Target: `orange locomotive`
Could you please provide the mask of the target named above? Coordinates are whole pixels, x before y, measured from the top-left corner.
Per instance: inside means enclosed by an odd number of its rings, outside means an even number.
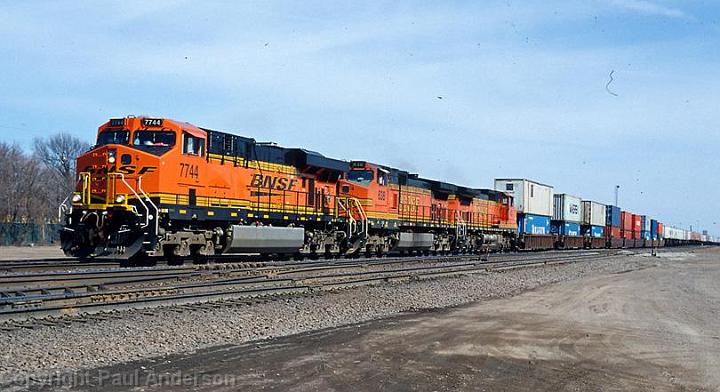
[[[253,253],[304,256],[331,256],[413,251],[424,252],[474,251],[509,248],[514,240],[516,217],[511,198],[502,192],[470,189],[436,181],[426,180],[397,169],[367,163],[336,160],[308,150],[282,147],[231,134],[196,127],[190,124],[167,119],[131,117],[110,120],[99,128],[96,147],[77,159],[78,183],[76,191],[61,207],[67,221],[61,236],[64,253],[77,257],[133,258],[139,256],[160,256],[176,262],[186,257],[202,258],[222,253]]]

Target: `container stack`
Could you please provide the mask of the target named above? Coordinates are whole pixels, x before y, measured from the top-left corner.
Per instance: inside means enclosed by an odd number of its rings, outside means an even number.
[[[553,212],[554,192],[553,187],[526,179],[495,179],[495,189],[506,193],[513,197],[517,212],[519,239],[519,246],[534,249],[554,248],[554,238],[551,234],[550,225]]]
[[[654,219],[651,219],[650,230],[650,236],[652,241],[657,241],[659,240],[658,231],[658,221]]]
[[[622,231],[622,214],[620,208],[609,204],[606,209],[606,214],[605,235],[610,248],[620,248],[623,246]]]
[[[586,246],[590,248],[599,248],[604,247],[605,240],[604,237],[604,229],[606,221],[607,211],[606,205],[592,201],[588,201],[584,200],[581,207],[582,211],[581,233],[585,238]]]
[[[632,239],[637,240],[641,240],[642,223],[641,219],[641,215],[633,214],[632,217]]]
[[[652,241],[651,232],[651,221],[652,221],[650,217],[643,215],[641,217],[641,236],[640,234],[641,239],[645,241],[648,246],[651,245],[648,241]]]
[[[551,233],[558,235],[557,240],[556,247],[560,249],[569,248],[582,248],[584,245],[584,240],[581,236],[580,226],[582,219],[582,203],[580,198],[567,194],[554,194],[553,217],[551,223]]]
[[[623,246],[628,247],[634,247],[633,232],[633,214],[626,211],[621,211],[621,236],[623,240]]]

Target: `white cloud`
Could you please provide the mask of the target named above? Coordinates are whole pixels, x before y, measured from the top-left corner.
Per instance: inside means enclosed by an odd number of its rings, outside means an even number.
[[[684,12],[676,8],[669,7],[646,0],[612,0],[611,3],[616,6],[632,11],[647,15],[662,16],[672,18],[686,18],[689,16]]]

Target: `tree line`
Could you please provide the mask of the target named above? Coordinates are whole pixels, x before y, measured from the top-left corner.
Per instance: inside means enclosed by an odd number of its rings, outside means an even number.
[[[39,137],[34,139],[31,151],[26,151],[17,145],[0,141],[0,218],[2,223],[23,223],[36,224],[59,223],[58,214],[58,206],[75,190],[76,178],[76,157],[92,148],[89,144],[67,133],[62,132],[46,137]]]

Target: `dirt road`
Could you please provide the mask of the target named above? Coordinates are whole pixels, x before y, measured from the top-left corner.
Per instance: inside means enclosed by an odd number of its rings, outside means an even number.
[[[98,370],[101,378],[80,389],[127,390],[118,377],[123,374],[128,383],[143,385],[140,390],[186,390],[190,384],[194,390],[278,390],[285,391],[344,390],[351,391],[404,390],[439,391],[470,390],[572,391],[605,390],[720,390],[720,284],[720,252],[714,251],[673,258],[654,259],[640,269],[556,284],[509,298],[485,301],[459,308],[412,314],[352,326],[237,346],[219,347],[195,353],[121,365]]]

